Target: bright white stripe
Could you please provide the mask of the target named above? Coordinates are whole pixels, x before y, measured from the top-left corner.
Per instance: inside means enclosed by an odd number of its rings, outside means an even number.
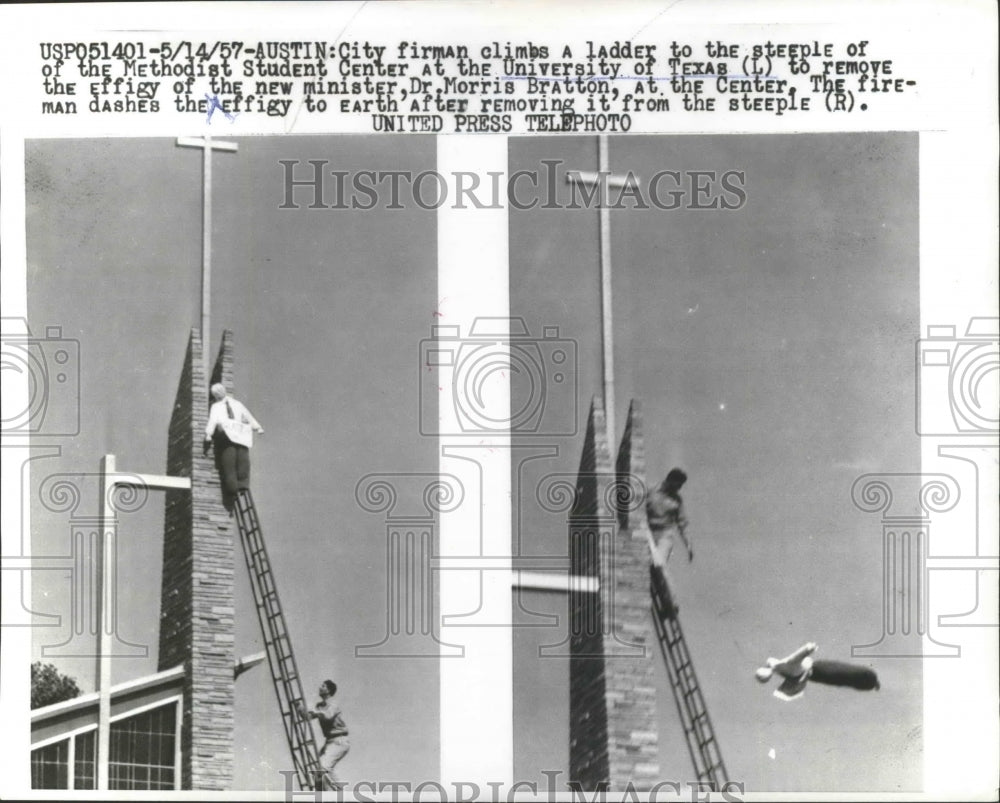
[[[455,400],[451,385],[462,360],[487,353],[501,364],[509,352],[503,344],[508,313],[508,218],[506,202],[507,141],[506,137],[449,135],[437,137],[437,169],[448,185],[448,200],[438,208],[438,325],[459,327],[460,338],[467,338],[476,317],[493,317],[491,331],[499,335],[488,342],[456,344],[457,365],[438,367],[441,471],[457,475],[465,487],[465,502],[456,510],[441,514],[440,556],[451,557],[487,555],[496,559],[496,568],[439,572],[443,641],[464,647],[463,658],[442,658],[440,674],[441,782],[511,783],[513,775],[511,584],[510,560],[511,540],[509,432],[488,431],[472,436],[463,433],[458,404],[484,413],[495,422],[509,418],[509,371],[484,371],[478,390],[483,394],[480,401]],[[490,172],[503,174],[498,208],[476,209],[467,198],[462,209],[454,202],[457,172],[471,173],[481,181],[477,196],[489,205],[493,199]],[[467,175],[461,180],[469,187],[471,178]]]
[[[965,567],[986,568],[980,556],[995,556],[998,551],[996,438],[949,432],[951,394],[941,375],[947,376],[948,367],[920,365],[922,354],[934,346],[919,347],[916,352],[920,419],[929,434],[921,438],[921,468],[923,475],[939,472],[953,476],[961,486],[961,502],[945,514],[933,514],[929,547],[927,601],[929,629],[925,641],[927,655],[934,656],[937,642],[961,646],[960,657],[929,657],[923,660],[924,793],[954,799],[972,799],[996,788],[1000,736],[996,718],[1000,697],[996,681],[1000,648],[994,571],[971,571]],[[951,353],[965,337],[969,316],[995,316],[998,249],[995,226],[997,180],[995,170],[982,170],[982,154],[996,155],[996,128],[957,126],[947,131],[921,131],[919,144],[920,220],[920,337],[954,335],[943,346]],[[977,54],[979,48],[995,48],[995,29],[987,25],[971,40],[962,39],[965,54]],[[982,468],[955,457],[956,448],[971,442],[981,446]],[[960,626],[944,617],[969,612],[969,600],[974,598],[980,615]],[[985,91],[992,103],[991,113],[995,115],[996,92]],[[952,41],[953,30],[942,31],[942,41]],[[977,499],[985,500],[990,509],[977,510]],[[962,69],[974,73],[971,58]]]
[[[0,228],[3,245],[3,278],[0,305],[5,331],[15,323],[11,318],[22,318],[27,335],[25,191],[23,130],[17,114],[4,114],[0,132],[0,183],[5,190],[0,208]],[[0,696],[0,718],[7,736],[0,741],[4,757],[4,768],[0,776],[0,797],[12,799],[30,788],[29,744],[21,735],[29,732],[29,674],[26,668],[32,660],[32,628],[28,626],[4,626],[3,631],[3,684]],[[4,556],[30,554],[30,501],[31,485],[26,465],[30,458],[58,454],[58,447],[50,446],[40,454],[28,449],[29,438],[0,435],[4,449],[0,485],[0,553]],[[31,625],[33,617],[23,608],[22,600],[32,600],[31,571],[4,571],[1,617],[4,625]],[[3,374],[4,410],[27,410],[29,397],[27,373],[5,370]],[[7,68],[17,64],[16,47],[7,39],[0,60],[0,74],[14,76]],[[5,81],[5,104],[18,103],[13,94],[21,91],[18,81]],[[40,446],[37,439],[32,438],[33,445]]]

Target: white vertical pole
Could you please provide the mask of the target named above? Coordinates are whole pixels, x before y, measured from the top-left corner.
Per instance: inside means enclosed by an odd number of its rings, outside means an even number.
[[[613,451],[616,443],[615,414],[613,329],[612,326],[612,276],[610,230],[610,216],[607,181],[600,181],[599,212],[600,217],[602,350],[603,398],[609,441]],[[599,149],[599,176],[607,177],[609,172],[608,161],[608,145],[606,135],[599,135],[598,139]]]
[[[503,422],[510,417],[510,372],[494,372],[483,382],[481,399],[455,399],[452,394],[455,367],[441,367],[438,373],[441,471],[458,475],[468,497],[457,509],[441,512],[439,554],[450,559],[480,554],[490,557],[495,569],[446,570],[438,574],[442,641],[464,647],[464,657],[443,656],[440,662],[440,781],[446,788],[459,782],[512,784],[513,778],[513,641],[511,627],[511,576],[510,433],[502,428],[477,433],[470,451],[468,436],[462,436],[456,406],[483,407],[493,421]],[[448,299],[438,324],[455,327],[464,339],[477,317],[488,316],[496,341],[486,346],[502,360],[508,328],[508,212],[505,193],[500,193],[500,206],[484,208],[455,203],[454,184],[458,173],[477,175],[484,187],[491,184],[490,172],[507,178],[508,142],[504,136],[451,135],[437,137],[437,172],[451,183],[447,200],[437,210],[438,254],[438,297]],[[448,619],[478,611],[477,623],[448,628]],[[484,488],[482,500],[474,489]],[[466,460],[455,454],[468,452]]]
[[[114,476],[116,472],[116,460],[114,455],[108,454],[101,461],[100,505],[99,520],[101,551],[97,558],[100,562],[97,616],[98,641],[97,646],[97,672],[99,700],[98,746],[97,751],[97,789],[103,791],[109,790],[110,709],[111,697],[111,646],[110,633],[113,626],[111,606],[111,591],[114,581],[110,574],[113,570],[112,556],[116,545],[116,518],[111,498],[114,488]]]

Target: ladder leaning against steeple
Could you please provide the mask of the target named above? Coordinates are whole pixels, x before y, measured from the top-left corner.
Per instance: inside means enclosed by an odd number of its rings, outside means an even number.
[[[300,789],[313,791],[320,783],[322,772],[310,722],[299,711],[304,708],[304,695],[289,635],[252,496],[249,490],[240,490],[237,497],[235,511],[273,683],[286,736]]]

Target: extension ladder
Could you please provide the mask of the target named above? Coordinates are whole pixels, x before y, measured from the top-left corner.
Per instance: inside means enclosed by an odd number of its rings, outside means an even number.
[[[680,624],[675,603],[664,575],[656,566],[651,566],[651,589],[655,627],[668,672],[671,687],[698,782],[707,782],[713,791],[720,791],[728,781],[726,770]]]
[[[269,665],[284,728],[300,789],[313,790],[319,786],[322,772],[310,722],[299,712],[299,705],[304,706],[304,697],[290,638],[282,611],[255,507],[249,490],[239,490],[236,501],[236,516]]]

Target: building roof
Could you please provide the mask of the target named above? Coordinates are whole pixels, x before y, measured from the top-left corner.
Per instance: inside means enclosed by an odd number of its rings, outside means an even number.
[[[32,710],[31,717],[32,743],[51,740],[62,732],[66,732],[95,723],[100,696],[99,692],[91,692],[74,698]],[[123,715],[129,710],[181,692],[184,676],[184,666],[174,668],[113,685],[111,689],[112,716]]]

